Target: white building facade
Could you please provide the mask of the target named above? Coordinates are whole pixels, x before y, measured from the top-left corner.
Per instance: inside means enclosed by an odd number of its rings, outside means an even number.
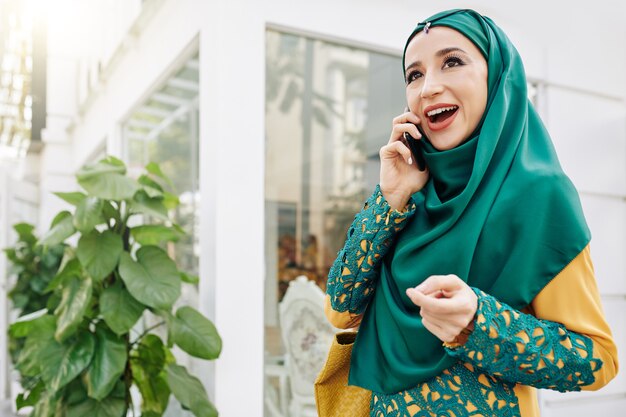
[[[377,151],[387,140],[392,117],[402,111],[404,97],[399,59],[405,39],[419,20],[446,8],[471,7],[489,16],[507,32],[522,55],[537,108],[552,135],[563,167],[579,190],[592,234],[592,253],[606,314],[620,348],[626,347],[626,163],[626,27],[626,4],[608,0],[574,6],[563,1],[505,4],[492,0],[464,2],[440,1],[436,5],[398,0],[383,1],[189,0],[60,0],[48,9],[47,118],[41,150],[0,170],[0,245],[5,248],[14,239],[9,226],[19,221],[36,222],[41,233],[65,204],[51,192],[76,190],[73,172],[107,154],[120,157],[134,170],[154,159],[170,165],[181,190],[181,200],[188,211],[179,215],[192,236],[179,261],[200,275],[200,285],[185,297],[215,322],[225,345],[221,357],[215,362],[190,361],[190,370],[203,380],[222,417],[271,416],[265,397],[273,385],[265,374],[266,358],[282,354],[277,304],[293,276],[306,273],[320,284],[350,220],[377,179]],[[600,392],[563,394],[541,391],[543,416],[617,415],[626,405],[626,376],[622,373]],[[5,354],[1,360],[0,395],[9,396],[9,371]],[[0,348],[6,351],[7,297],[2,297]],[[6,260],[1,258],[0,277],[5,283]]]

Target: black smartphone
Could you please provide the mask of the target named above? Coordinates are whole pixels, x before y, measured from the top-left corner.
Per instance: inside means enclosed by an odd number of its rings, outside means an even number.
[[[424,171],[426,166],[425,161],[422,150],[419,143],[418,144],[418,139],[413,138],[408,132],[404,132],[404,138],[413,156],[413,158],[416,162],[417,166],[420,171]],[[424,137],[423,133],[420,131],[422,134],[422,138]]]

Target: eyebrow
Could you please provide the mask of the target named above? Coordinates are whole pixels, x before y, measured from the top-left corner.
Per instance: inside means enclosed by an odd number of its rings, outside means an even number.
[[[462,53],[467,55],[467,53],[462,49],[458,47],[449,47],[440,50],[435,53],[436,58],[437,57],[441,57],[446,55],[452,52],[462,52]],[[405,74],[411,69],[422,65],[422,62],[418,60],[410,64],[405,70]]]

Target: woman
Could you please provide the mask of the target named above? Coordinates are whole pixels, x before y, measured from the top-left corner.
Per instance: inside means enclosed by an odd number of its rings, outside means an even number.
[[[527,98],[525,75],[519,55],[504,33],[489,19],[471,10],[454,10],[437,14],[419,24],[407,41],[403,57],[408,111],[394,119],[390,142],[381,148],[381,181],[351,227],[329,275],[326,302],[326,314],[333,325],[342,328],[360,327],[353,350],[349,382],[372,391],[371,416],[539,416],[535,387],[562,391],[595,390],[607,384],[617,373],[617,351],[604,316],[589,253],[590,236],[576,190],[561,169],[549,136]],[[416,138],[428,168],[420,171],[408,146],[406,134]]]

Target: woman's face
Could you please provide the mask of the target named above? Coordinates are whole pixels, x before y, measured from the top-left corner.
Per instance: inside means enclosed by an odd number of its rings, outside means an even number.
[[[425,134],[436,149],[441,150],[451,149],[464,142],[475,129],[480,121],[486,107],[488,90],[487,83],[487,63],[478,48],[467,38],[455,30],[445,27],[433,27],[426,34],[423,30],[412,39],[407,48],[405,58],[405,74],[407,102],[410,110],[421,118],[421,126]]]

